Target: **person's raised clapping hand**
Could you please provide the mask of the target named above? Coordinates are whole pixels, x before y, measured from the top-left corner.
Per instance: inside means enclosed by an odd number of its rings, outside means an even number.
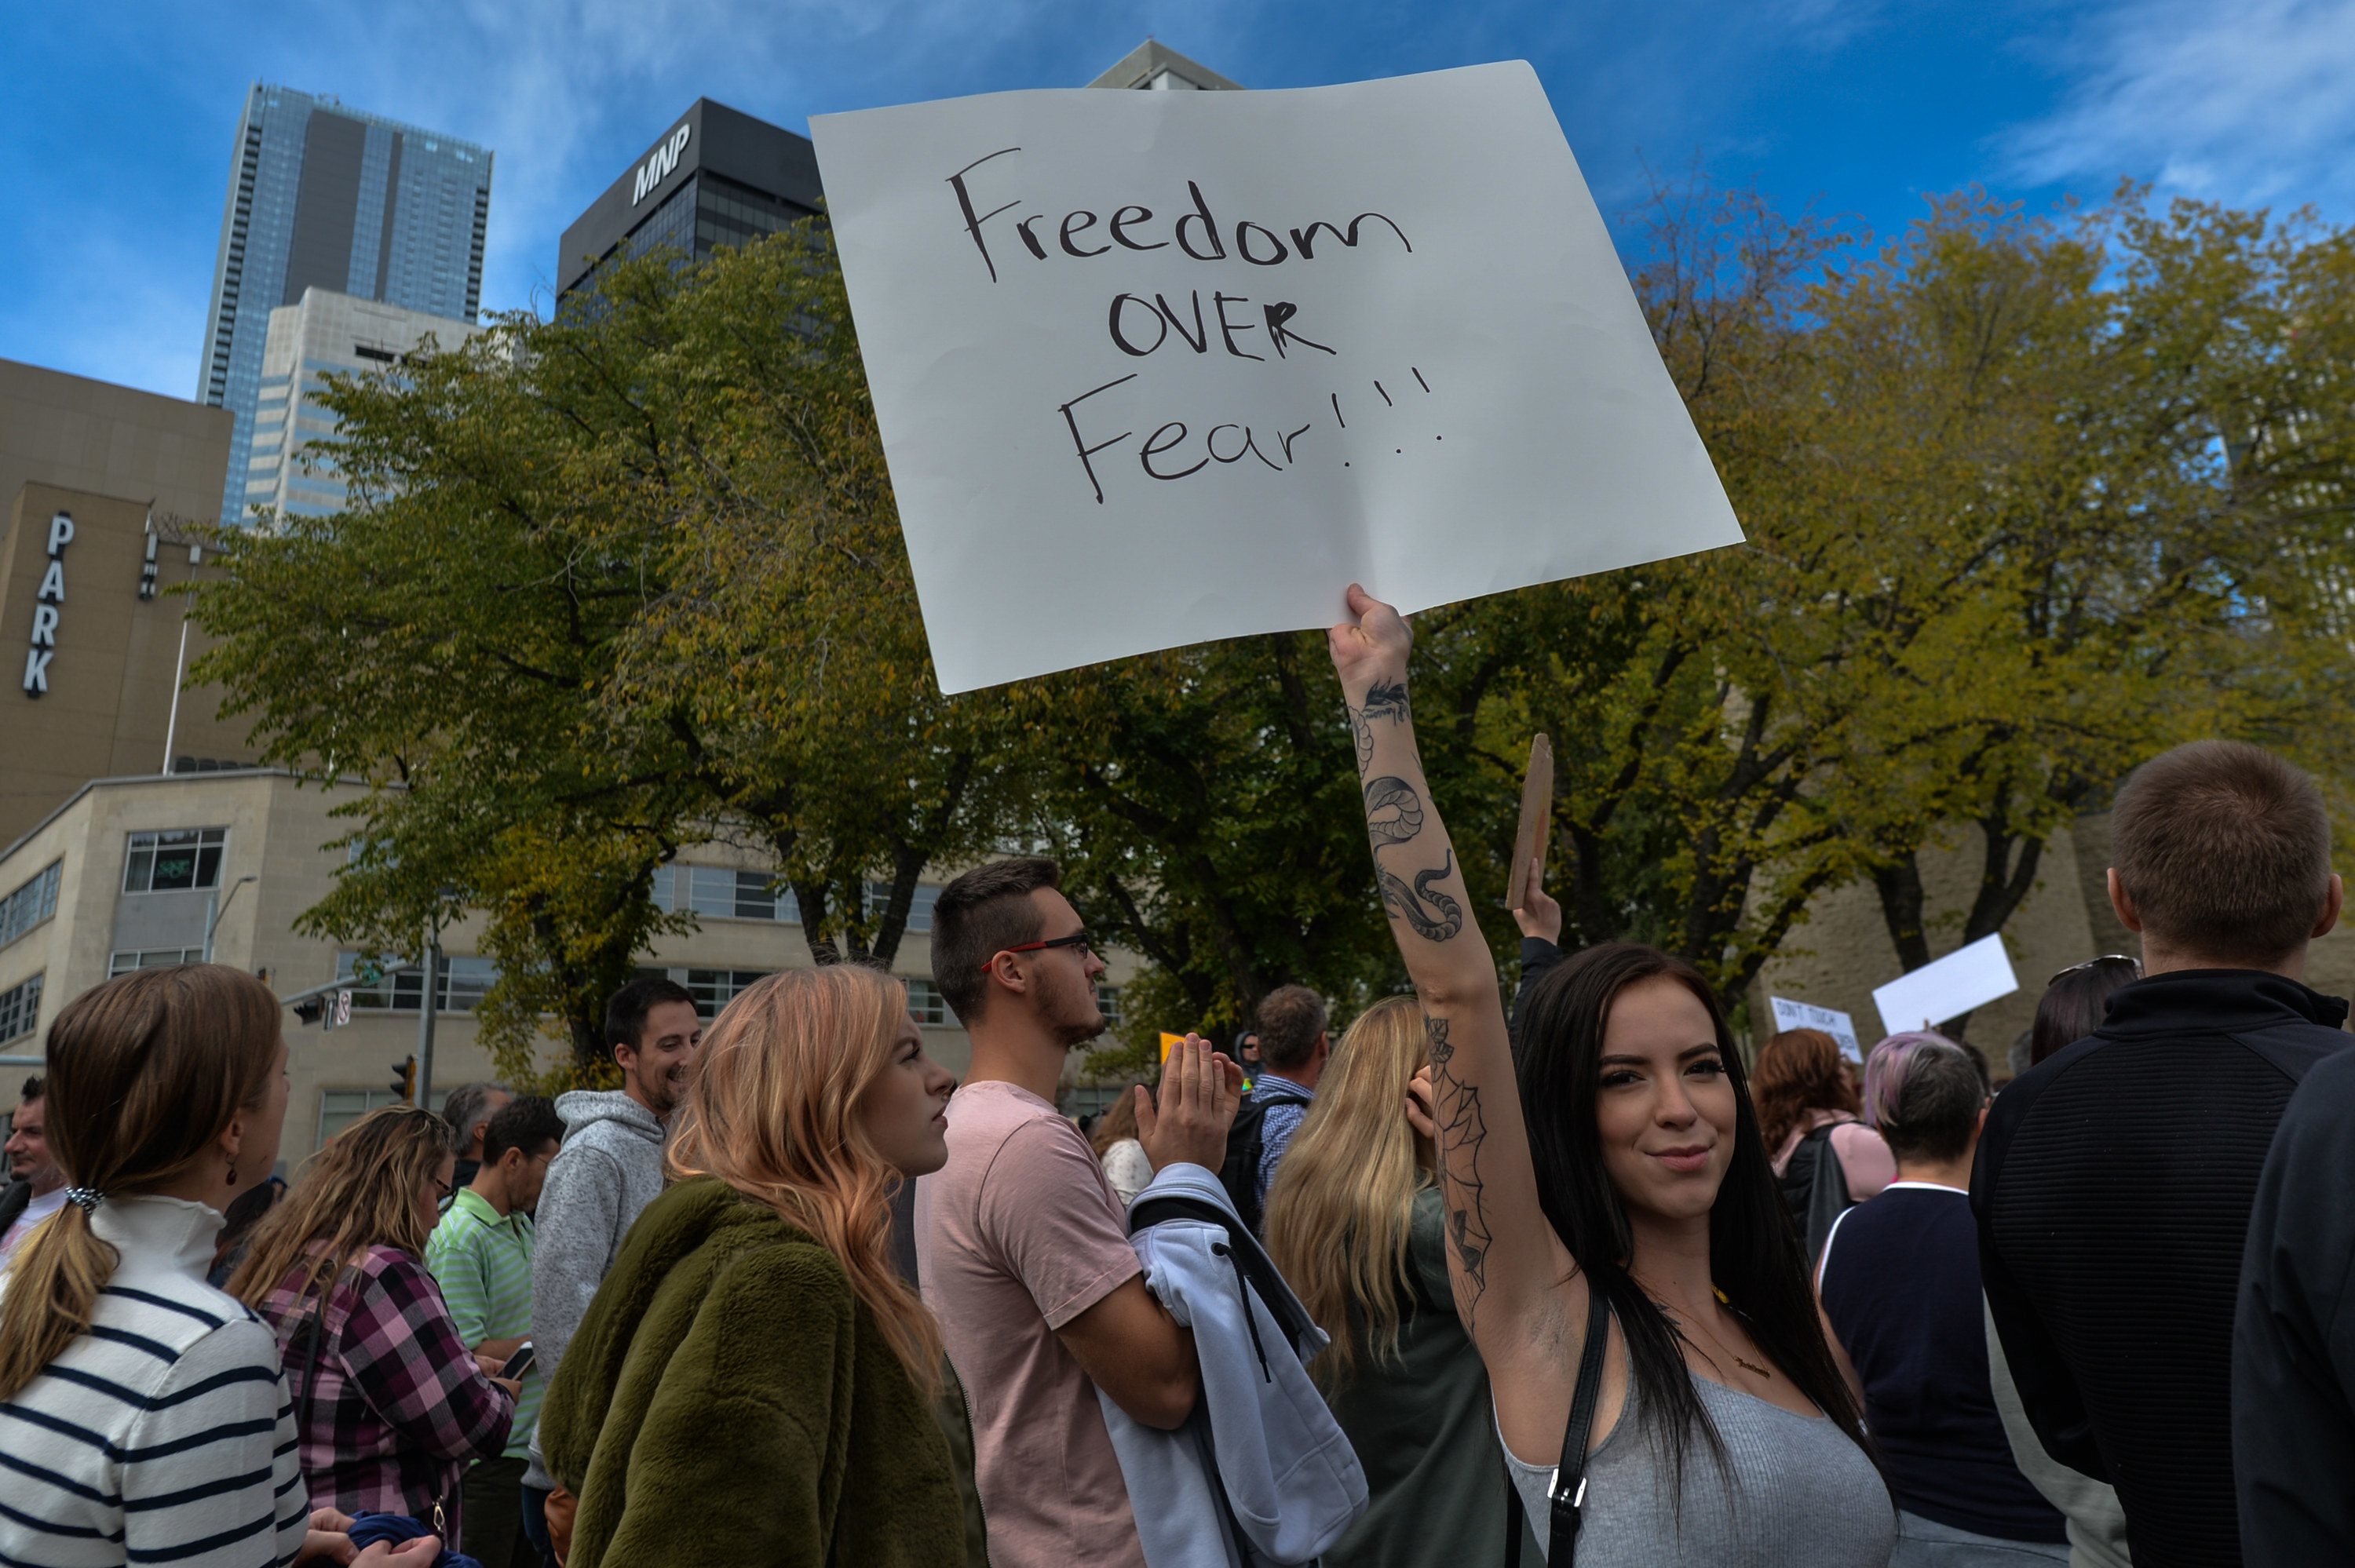
[[[1534,857],[1530,861],[1523,906],[1513,910],[1512,914],[1523,936],[1540,938],[1558,945],[1563,916],[1559,903],[1542,891],[1540,882],[1542,862]]]
[[[1347,601],[1351,619],[1328,629],[1328,651],[1348,699],[1357,703],[1372,683],[1403,681],[1413,638],[1408,625],[1394,608],[1374,599],[1354,582],[1348,590]]]
[[[1216,1171],[1224,1160],[1228,1131],[1239,1107],[1241,1091],[1241,1069],[1199,1035],[1190,1033],[1172,1047],[1163,1073],[1157,1106],[1143,1087],[1135,1089],[1140,1143],[1156,1171],[1173,1163],[1188,1163]]]

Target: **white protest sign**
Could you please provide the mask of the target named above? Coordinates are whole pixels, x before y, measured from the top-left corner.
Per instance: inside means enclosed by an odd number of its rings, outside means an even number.
[[[1861,1066],[1863,1060],[1862,1050],[1849,1013],[1769,996],[1777,1032],[1804,1028],[1820,1031],[1833,1037],[1844,1057]]]
[[[1338,621],[1350,580],[1407,610],[1740,542],[1742,534],[1533,70],[1513,62],[1322,89],[1172,93],[1080,90],[1025,91],[816,117],[810,123],[937,673],[951,693],[1157,649]]]
[[[1887,1033],[1918,1031],[1963,1014],[2019,989],[1998,933],[1972,943],[1945,957],[1875,990],[1873,997]]]

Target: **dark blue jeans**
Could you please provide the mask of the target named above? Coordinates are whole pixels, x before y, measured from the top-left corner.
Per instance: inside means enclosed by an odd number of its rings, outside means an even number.
[[[537,1554],[543,1568],[559,1568],[552,1549],[545,1515],[545,1506],[549,1491],[527,1485],[521,1486],[524,1534]]]

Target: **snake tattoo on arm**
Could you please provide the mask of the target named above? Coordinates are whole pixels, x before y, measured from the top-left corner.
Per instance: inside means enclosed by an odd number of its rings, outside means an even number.
[[[1433,885],[1446,879],[1453,872],[1452,849],[1444,853],[1442,866],[1414,874],[1411,885],[1382,864],[1380,853],[1385,846],[1407,842],[1419,833],[1426,818],[1418,793],[1401,778],[1386,775],[1369,780],[1364,787],[1365,810],[1379,884],[1384,902],[1420,936],[1435,943],[1448,940],[1462,931],[1465,909],[1457,900]]]

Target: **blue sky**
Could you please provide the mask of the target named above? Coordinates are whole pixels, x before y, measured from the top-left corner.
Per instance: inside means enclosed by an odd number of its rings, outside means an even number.
[[[2124,175],[2235,206],[2315,204],[2336,221],[2355,212],[2355,0],[1828,0],[1247,4],[1236,0],[1088,5],[1067,0],[217,0],[210,4],[11,5],[0,38],[0,144],[10,146],[13,219],[0,250],[0,355],[186,397],[193,390],[237,114],[250,81],[270,79],[491,145],[496,153],[485,308],[545,305],[559,231],[699,94],[801,131],[811,113],[990,90],[1082,84],[1149,34],[1252,88],[1318,85],[1517,57],[1533,61],[1607,216],[1641,201],[1646,171],[1702,164],[1720,180],[1757,183],[1785,206],[1852,216],[1885,233],[1919,214],[1923,196],[1976,183],[2041,209],[2068,194],[2099,198]]]

